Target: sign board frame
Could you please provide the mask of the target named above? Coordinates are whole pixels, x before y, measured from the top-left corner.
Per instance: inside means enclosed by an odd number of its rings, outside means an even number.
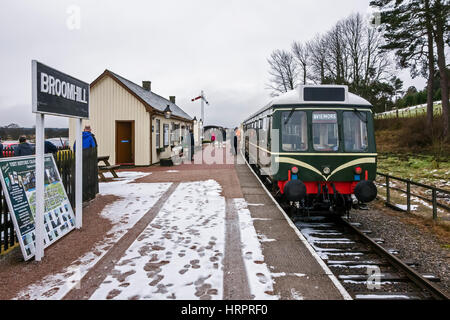
[[[25,156],[21,157],[0,158],[0,179],[10,213],[23,256],[26,261],[32,258],[36,253],[36,222],[37,206],[35,209],[34,216],[30,201],[34,194],[35,200],[35,205],[37,205],[37,198],[36,191],[27,193],[25,185],[33,182],[30,173],[33,169],[27,170],[22,172],[12,171],[5,180],[5,174],[2,169],[5,163],[10,163],[15,162],[19,163],[24,162],[20,166],[27,166],[36,167],[36,160],[35,156]],[[47,217],[47,230],[44,242],[44,247],[48,247],[70,232],[75,228],[75,215],[69,200],[59,172],[52,154],[45,154],[45,162],[51,161],[50,167],[43,165],[48,171],[47,178],[49,182],[47,188],[55,187],[54,192],[60,193],[62,189],[63,195],[56,195],[62,198],[60,203],[46,213]],[[33,219],[32,226],[23,233],[22,230],[23,225],[19,224],[18,217],[20,214],[15,208],[11,199],[12,185],[17,185],[22,192],[17,198],[21,198],[25,197],[26,202],[28,218]],[[25,204],[17,206],[22,210],[25,209]],[[29,177],[24,179],[23,174],[25,172]],[[34,246],[30,246],[29,243],[34,241]],[[34,186],[37,187],[37,178]],[[58,231],[55,229],[61,225]],[[23,240],[27,238],[27,243]],[[25,184],[25,180],[30,180],[26,183]]]
[[[35,261],[41,261],[44,254],[44,214],[45,206],[44,166],[45,114],[60,116],[77,118],[76,123],[76,141],[79,147],[75,151],[75,198],[76,228],[81,230],[82,224],[82,183],[83,179],[82,174],[82,121],[89,118],[89,103],[90,85],[34,60],[32,60],[32,112],[36,114],[36,222],[35,226],[36,244]],[[88,112],[68,111],[66,106],[74,106],[73,100],[85,104]],[[43,105],[50,105],[50,109],[46,108],[40,108],[39,100],[49,100],[48,102],[42,101]],[[78,94],[72,92],[72,86],[76,86]],[[42,87],[37,84],[42,84],[42,81],[50,81]],[[66,90],[64,95],[62,82],[65,82]],[[68,91],[68,86],[70,86],[69,99],[67,99]],[[46,75],[42,75],[42,70],[46,70]],[[87,93],[87,95],[83,95],[83,87]],[[52,81],[48,74],[54,75]],[[59,110],[62,106],[66,110]],[[57,98],[47,96],[55,96],[56,94]]]
[[[37,113],[85,119],[89,119],[89,107],[90,85],[82,81],[39,62],[32,59],[32,112]]]

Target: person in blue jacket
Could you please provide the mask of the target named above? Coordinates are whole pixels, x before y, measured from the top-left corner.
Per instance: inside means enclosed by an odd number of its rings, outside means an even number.
[[[82,134],[83,148],[84,149],[93,148],[97,147],[97,144],[93,134],[91,132],[91,127],[88,125],[86,125]],[[74,144],[74,152],[76,149],[76,141]]]

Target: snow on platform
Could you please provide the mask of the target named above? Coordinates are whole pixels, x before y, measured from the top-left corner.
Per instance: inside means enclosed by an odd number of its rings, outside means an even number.
[[[119,172],[119,178],[113,182],[103,183],[99,183],[100,194],[105,195],[115,195],[123,198],[105,207],[101,213],[101,216],[108,219],[112,222],[113,227],[107,234],[104,240],[99,243],[88,252],[77,260],[73,262],[71,266],[59,273],[48,276],[19,293],[16,299],[49,299],[54,300],[63,298],[69,291],[77,285],[79,280],[103,257],[111,246],[120,240],[121,237],[139,221],[142,217],[170,187],[171,183],[133,183],[135,179],[143,177],[147,175],[146,173],[132,172]]]
[[[212,179],[204,182],[181,183],[169,198],[153,221],[130,247],[117,264],[112,274],[108,275],[104,281],[90,299],[222,299],[223,289],[223,274],[222,261],[224,253],[225,227],[225,199],[220,195],[221,189],[220,185]]]

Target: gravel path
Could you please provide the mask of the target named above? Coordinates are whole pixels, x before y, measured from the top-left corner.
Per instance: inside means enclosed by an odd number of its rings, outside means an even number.
[[[370,237],[379,237],[385,239],[384,247],[396,249],[400,251],[398,257],[403,260],[412,260],[419,263],[418,270],[423,273],[430,273],[439,277],[442,281],[436,284],[448,293],[450,293],[450,251],[448,239],[438,237],[425,225],[416,224],[417,222],[424,223],[418,218],[409,218],[405,213],[395,212],[385,207],[380,203],[375,203],[370,206],[368,211],[359,210],[355,211],[351,215],[352,221],[362,223],[360,229],[368,229],[372,231]]]

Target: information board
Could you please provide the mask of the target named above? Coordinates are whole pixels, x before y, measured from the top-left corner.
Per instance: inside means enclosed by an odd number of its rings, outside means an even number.
[[[35,227],[36,205],[36,197],[35,156],[28,156],[24,157],[16,157],[0,159],[0,178],[10,213],[25,261],[35,256]],[[45,230],[44,243],[44,248],[52,244],[75,228],[75,216],[63,185],[52,154],[46,154],[45,159],[45,203],[44,226]]]

